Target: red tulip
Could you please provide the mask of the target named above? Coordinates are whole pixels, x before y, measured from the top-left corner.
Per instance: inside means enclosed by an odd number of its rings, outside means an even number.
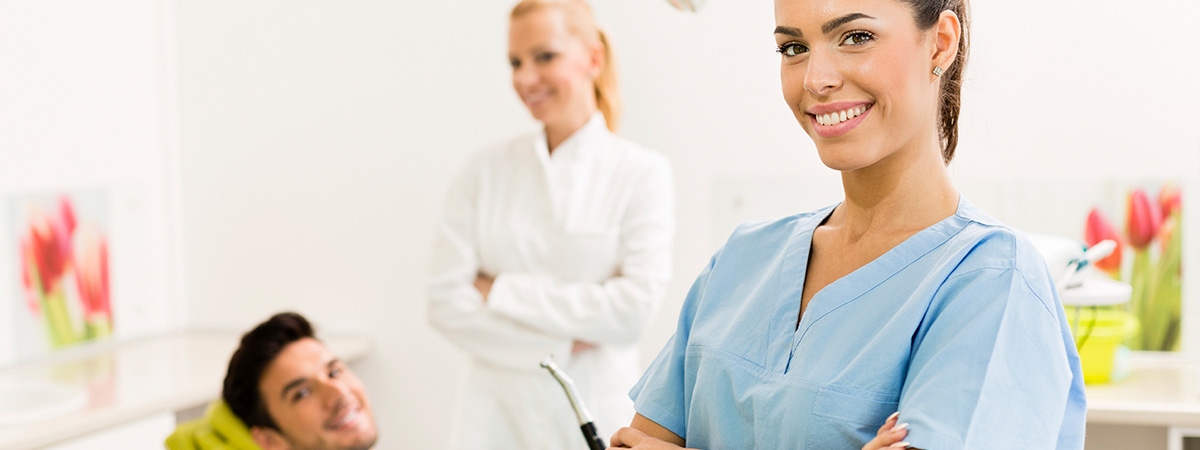
[[[1156,203],[1149,201],[1144,191],[1136,189],[1129,195],[1127,214],[1127,229],[1131,245],[1136,249],[1141,250],[1146,248],[1153,239],[1161,224],[1162,216]]]
[[[65,196],[59,198],[59,218],[67,234],[70,235],[74,230],[76,226],[76,217],[70,199]]]
[[[21,269],[22,287],[26,302],[31,311],[36,314],[39,310],[39,302],[37,293],[34,289],[33,283],[29,269],[32,261],[30,251],[30,244],[26,236],[20,239],[20,263]]]
[[[1123,247],[1123,243],[1119,234],[1110,222],[1098,208],[1093,208],[1088,216],[1085,237],[1086,244],[1090,247],[1104,240],[1114,240],[1117,244],[1116,249],[1108,256],[1096,263],[1096,266],[1108,273],[1114,274],[1120,270]]]
[[[75,277],[82,302],[85,316],[89,319],[107,319],[111,317],[107,246],[106,239],[95,226],[86,223],[78,226],[75,231],[73,238],[73,253],[75,257]]]
[[[1176,222],[1172,220],[1167,220],[1162,223],[1158,234],[1160,247],[1160,251],[1165,253],[1168,243],[1173,236],[1173,234],[1177,231],[1175,226]]]
[[[1164,221],[1173,213],[1180,210],[1181,206],[1181,191],[1178,186],[1171,182],[1164,184],[1160,192],[1159,199],[1161,209],[1162,217]]]
[[[72,247],[71,240],[71,236],[76,223],[75,216],[69,201],[66,197],[60,199],[58,214],[50,218],[53,229],[58,253],[63,265],[63,272],[68,271],[72,263],[71,253]]]
[[[27,233],[24,239],[29,243],[28,248],[40,283],[38,287],[43,294],[52,291],[62,278],[66,264],[65,255],[59,240],[55,227],[50,218],[39,210],[31,209]]]

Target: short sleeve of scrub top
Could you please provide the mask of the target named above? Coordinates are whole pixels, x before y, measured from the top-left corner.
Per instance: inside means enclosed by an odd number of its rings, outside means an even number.
[[[1060,303],[1042,258],[1025,239],[961,199],[958,213],[913,236],[884,255],[816,293],[800,321],[796,323],[812,232],[834,207],[777,221],[739,227],[689,290],[675,334],[630,393],[637,412],[687,440],[688,447],[701,449],[764,448],[829,449],[860,448],[895,410],[910,426],[906,441],[925,450],[1011,448],[1082,449],[1086,405],[1078,357]]]

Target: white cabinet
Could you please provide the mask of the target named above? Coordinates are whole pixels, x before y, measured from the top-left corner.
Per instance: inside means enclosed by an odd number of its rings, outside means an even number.
[[[1168,450],[1200,450],[1200,428],[1184,427],[1171,427],[1168,431]]]
[[[45,450],[161,450],[166,436],[171,433],[176,425],[174,414],[170,413],[160,413],[154,415],[73,439],[62,443],[46,447]]]

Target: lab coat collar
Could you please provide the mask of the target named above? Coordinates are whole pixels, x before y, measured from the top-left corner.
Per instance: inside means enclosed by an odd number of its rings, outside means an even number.
[[[587,148],[592,146],[584,145],[595,137],[608,133],[607,123],[602,113],[597,110],[584,125],[561,143],[555,150],[552,156],[549,151],[547,137],[544,127],[540,132],[535,144],[535,152],[544,163],[549,164],[551,160],[567,160],[574,159],[582,155]]]

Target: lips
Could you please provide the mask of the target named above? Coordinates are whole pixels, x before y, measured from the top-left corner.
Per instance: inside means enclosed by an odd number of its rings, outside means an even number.
[[[356,425],[359,420],[362,416],[362,412],[361,408],[357,406],[342,408],[336,415],[325,423],[325,428],[334,431],[350,428]]]
[[[867,102],[838,102],[814,106],[805,111],[808,115],[812,124],[813,128],[817,135],[823,138],[832,138],[844,135],[862,123],[873,109],[875,103]]]
[[[538,106],[550,99],[551,95],[550,91],[539,91],[541,92],[532,93],[524,95],[523,99],[527,106],[531,108]]]

